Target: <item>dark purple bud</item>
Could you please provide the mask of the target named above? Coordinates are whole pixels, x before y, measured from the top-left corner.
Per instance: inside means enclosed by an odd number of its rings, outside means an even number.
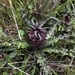
[[[38,22],[37,21],[35,22],[32,21],[32,25],[33,23],[32,27],[33,25],[32,30],[28,30],[28,36],[32,47],[39,48],[43,47],[45,44],[46,40],[46,36],[47,32],[46,29],[44,29],[41,25],[41,29],[39,26],[40,26]],[[34,30],[33,28],[34,26]]]
[[[71,19],[71,17],[68,13],[64,18],[64,22],[67,23],[69,23]]]

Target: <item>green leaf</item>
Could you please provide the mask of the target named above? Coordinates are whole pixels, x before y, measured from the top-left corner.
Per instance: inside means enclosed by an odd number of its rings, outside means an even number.
[[[6,42],[2,43],[5,45],[3,46],[7,46],[10,47],[11,45],[11,43]]]
[[[29,45],[25,42],[18,42],[17,47],[19,48],[17,49],[23,48],[27,48]]]
[[[34,66],[31,72],[31,75],[34,75],[36,70],[36,66]]]
[[[9,56],[11,58],[15,57],[17,55],[17,51],[16,50],[12,52]]]
[[[21,38],[22,37],[24,36],[24,31],[23,30],[19,30]]]
[[[31,4],[27,7],[30,9],[34,8],[33,7],[33,5]]]
[[[3,72],[3,75],[8,75],[8,73],[7,72]]]
[[[24,63],[22,63],[21,70],[22,68],[23,72],[26,67],[31,57],[32,56],[25,56],[24,59]],[[23,66],[24,66],[24,67],[23,68]]]
[[[4,32],[3,31],[1,27],[0,28],[0,33]]]
[[[3,31],[1,26],[0,28],[0,37],[3,38],[1,37],[6,37],[5,33]]]
[[[57,43],[58,42],[58,38],[55,38],[54,41],[54,43]]]

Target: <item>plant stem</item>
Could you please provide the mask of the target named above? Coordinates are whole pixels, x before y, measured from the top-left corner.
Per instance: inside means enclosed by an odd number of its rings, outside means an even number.
[[[18,34],[19,39],[22,40],[22,38],[21,38],[18,26],[18,23],[17,25],[15,14],[13,9],[12,0],[9,0],[10,5],[13,16],[15,24]]]

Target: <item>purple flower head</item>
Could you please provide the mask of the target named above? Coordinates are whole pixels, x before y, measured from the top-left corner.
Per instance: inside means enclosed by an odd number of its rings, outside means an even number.
[[[46,33],[47,33],[46,29],[42,27],[44,24],[45,23],[40,23],[39,25],[38,21],[34,22],[32,20],[32,26],[30,26],[31,28],[32,29],[28,30],[28,36],[32,47],[38,48],[43,47],[46,41]]]

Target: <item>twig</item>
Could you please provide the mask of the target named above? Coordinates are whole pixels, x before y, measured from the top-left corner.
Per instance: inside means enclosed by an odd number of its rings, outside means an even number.
[[[14,64],[25,63],[25,61],[21,61],[19,62],[13,62],[9,64]],[[29,61],[29,63],[33,63],[35,61]]]
[[[18,68],[14,66],[9,63],[7,64],[12,67],[13,67],[13,68],[18,70],[27,75],[31,75],[27,73]]]
[[[75,66],[71,64],[72,65],[64,64],[54,63],[50,63],[46,65],[51,65],[64,68],[69,67],[75,67]]]
[[[73,57],[69,65],[70,67],[72,65],[74,58],[75,57]]]

